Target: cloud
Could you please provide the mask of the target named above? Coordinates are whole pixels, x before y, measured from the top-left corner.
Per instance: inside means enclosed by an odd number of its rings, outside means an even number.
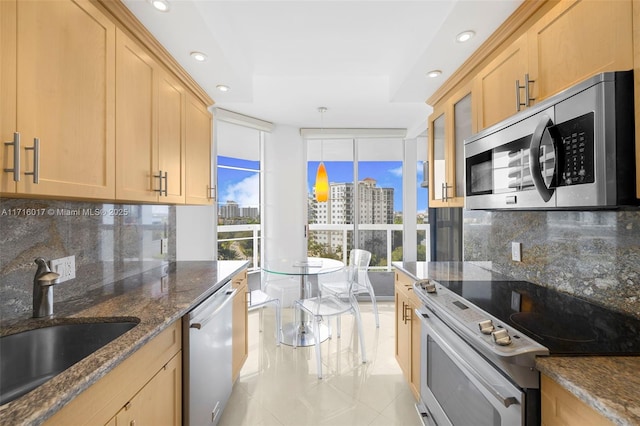
[[[388,172],[393,175],[398,177],[402,177],[403,169],[402,171],[402,166],[397,167],[392,169],[389,169]]]
[[[258,207],[260,199],[259,188],[259,174],[256,173],[236,183],[231,184],[224,188],[222,197],[220,197],[220,201],[224,203],[227,201],[234,201],[244,207]]]

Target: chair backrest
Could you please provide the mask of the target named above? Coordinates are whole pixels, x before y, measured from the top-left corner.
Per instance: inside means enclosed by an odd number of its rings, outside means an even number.
[[[349,266],[349,272],[350,276],[348,278],[350,285],[349,293],[351,293],[354,285],[366,286],[366,280],[368,280],[368,270],[372,255],[369,251],[361,249],[353,249],[350,251]]]

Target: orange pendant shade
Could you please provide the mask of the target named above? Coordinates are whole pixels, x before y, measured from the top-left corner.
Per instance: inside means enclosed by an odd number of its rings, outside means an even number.
[[[328,201],[329,185],[327,173],[323,162],[320,162],[317,171],[315,185],[315,194],[317,202],[324,202]]]

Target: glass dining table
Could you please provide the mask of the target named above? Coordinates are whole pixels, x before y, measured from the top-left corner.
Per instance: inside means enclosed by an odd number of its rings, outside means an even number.
[[[262,267],[263,271],[272,274],[292,276],[298,276],[300,280],[299,300],[311,297],[312,292],[309,283],[309,277],[341,271],[346,266],[343,262],[335,259],[315,257],[310,257],[300,260],[281,260],[274,262],[270,262],[266,265]],[[314,336],[313,329],[304,311],[300,311],[300,319],[287,324],[282,324],[282,338],[281,343],[291,346],[311,346],[315,344],[317,337],[322,341],[327,339],[329,335],[328,327],[323,325],[320,328],[320,336]]]

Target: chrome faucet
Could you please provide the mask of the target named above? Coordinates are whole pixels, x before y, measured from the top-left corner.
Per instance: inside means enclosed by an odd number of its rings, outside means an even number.
[[[33,281],[33,317],[38,318],[53,315],[53,285],[57,284],[57,279],[59,278],[59,274],[52,272],[44,259],[40,257],[35,259],[35,263],[39,265]]]

